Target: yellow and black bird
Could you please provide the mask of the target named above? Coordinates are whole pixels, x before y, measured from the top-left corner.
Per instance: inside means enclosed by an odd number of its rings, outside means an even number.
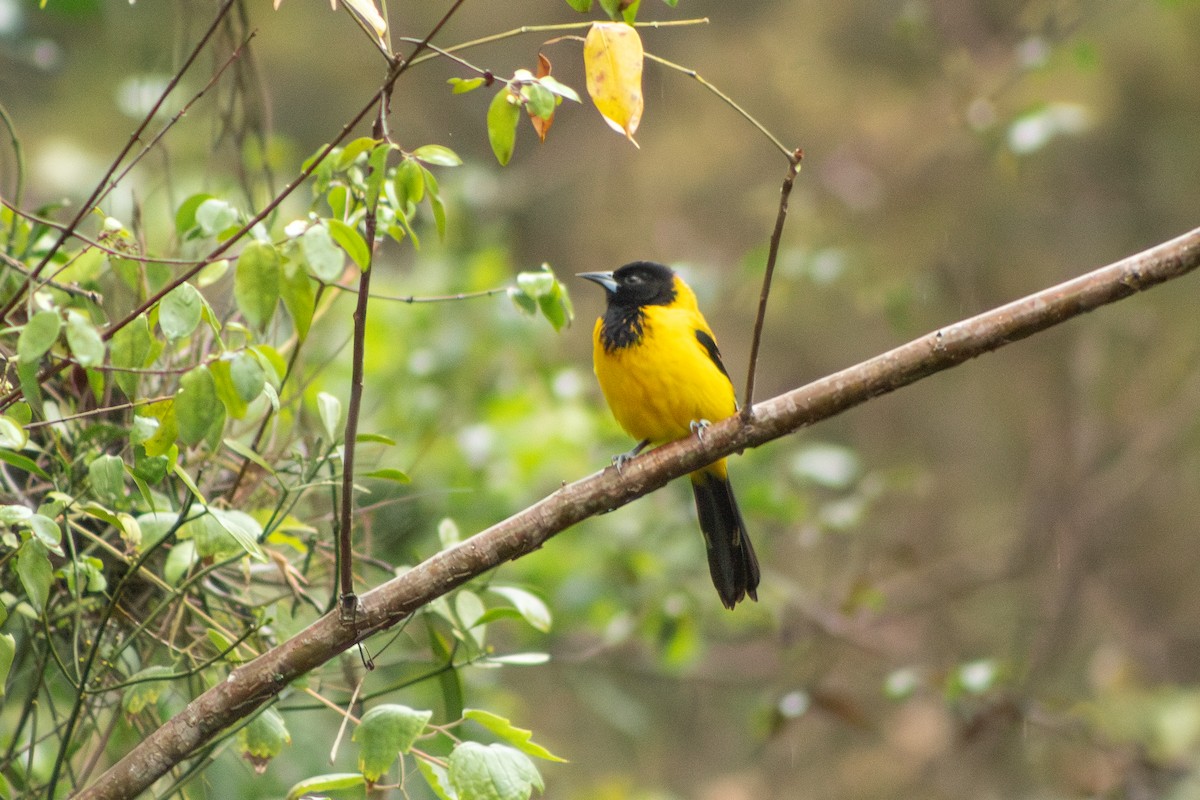
[[[578,276],[599,283],[606,291],[607,307],[594,328],[594,369],[606,400],[619,425],[638,442],[633,450],[613,460],[619,465],[646,447],[684,438],[708,424],[733,415],[737,411],[736,393],[723,365],[713,333],[698,308],[694,292],[672,269],[654,262],[637,261],[610,272],[582,273]],[[728,478],[725,458],[690,475],[700,523],[705,538],[711,576],[724,605],[731,609],[747,596],[757,601],[756,590],[760,580],[759,566]]]

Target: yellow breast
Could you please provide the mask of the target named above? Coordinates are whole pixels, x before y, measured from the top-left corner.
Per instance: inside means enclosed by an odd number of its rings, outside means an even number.
[[[633,438],[657,444],[689,436],[693,422],[703,420],[714,422],[732,415],[736,410],[735,392],[729,380],[696,337],[697,329],[712,335],[703,318],[695,309],[694,302],[669,306],[648,306],[643,309],[643,332],[640,342],[606,351],[601,342],[602,321],[598,320],[594,333],[594,367],[601,389],[618,423]]]

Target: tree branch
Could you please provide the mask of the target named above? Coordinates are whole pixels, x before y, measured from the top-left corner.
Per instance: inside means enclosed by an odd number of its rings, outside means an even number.
[[[199,696],[77,796],[89,800],[110,800],[135,796],[227,727],[255,712],[298,677],[318,667],[364,638],[393,626],[429,602],[502,563],[533,552],[558,533],[587,518],[621,506],[715,460],[750,447],[756,447],[943,370],[1200,267],[1200,227],[1180,237],[1080,277],[940,329],[866,361],[756,405],[748,422],[736,416],[707,427],[703,440],[694,437],[664,445],[629,462],[620,473],[610,468],[562,487],[539,502],[363,595],[355,627],[341,624],[336,613],[327,614],[294,637],[230,673],[228,678]]]

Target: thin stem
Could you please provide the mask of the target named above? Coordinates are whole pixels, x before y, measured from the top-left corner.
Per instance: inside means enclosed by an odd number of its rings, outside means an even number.
[[[24,155],[21,143],[13,122],[6,108],[0,102],[0,122],[3,122],[8,131],[15,162],[15,183],[13,197],[15,203],[20,204],[24,191],[25,169]],[[17,219],[15,214],[10,226],[8,241],[6,247],[6,255],[12,252],[17,226]]]
[[[741,412],[742,421],[749,421],[753,413],[753,395],[761,336],[764,325],[766,309],[783,230],[787,215],[788,201],[803,158],[803,150],[797,149],[792,153],[786,175],[782,185],[776,221],[770,239],[768,255],[753,333],[750,353],[748,362],[747,381]]]
[[[358,424],[364,383],[365,333],[374,250],[376,215],[373,207],[366,218],[366,238],[371,248],[371,257],[361,273],[356,306],[353,316],[352,373],[343,447],[344,451],[338,534],[338,565],[339,569],[338,586],[343,622],[353,622],[357,599],[353,586],[353,556],[352,552],[354,491],[354,473]]]
[[[370,294],[371,299],[412,304],[447,302],[478,298],[489,297],[508,292],[509,287],[498,287],[490,289],[446,295],[420,296],[398,296],[375,293]],[[358,294],[361,288],[335,283],[327,283],[326,286],[350,293]]]
[[[682,73],[694,79],[734,110],[752,125],[791,161],[797,161],[794,150],[787,147],[768,129],[754,117],[743,107],[730,97],[700,75],[696,71],[647,52],[645,58]]]
[[[593,21],[524,26],[455,45],[411,60],[414,65],[441,56],[531,33],[543,33],[586,29],[594,25]],[[676,27],[706,24],[710,21],[707,17],[693,19],[669,21],[651,21],[635,23],[634,27],[655,29],[665,27]]]

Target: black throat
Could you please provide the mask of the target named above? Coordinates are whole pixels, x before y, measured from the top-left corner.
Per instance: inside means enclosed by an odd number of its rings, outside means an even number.
[[[629,306],[614,302],[610,299],[602,319],[600,338],[606,352],[610,352],[637,344],[642,340],[644,330],[645,314],[642,306]]]

